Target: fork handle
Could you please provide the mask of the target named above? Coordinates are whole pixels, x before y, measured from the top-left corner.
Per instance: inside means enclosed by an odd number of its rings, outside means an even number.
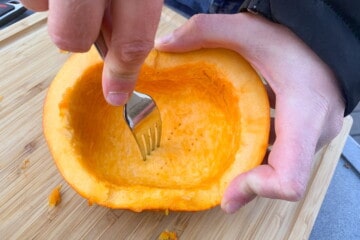
[[[103,35],[101,30],[100,32],[97,39],[96,40],[94,44],[99,54],[102,58],[103,59],[105,59],[106,54],[107,56],[108,48]]]

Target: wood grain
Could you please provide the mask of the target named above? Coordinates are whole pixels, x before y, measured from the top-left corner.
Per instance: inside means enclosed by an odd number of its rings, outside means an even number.
[[[48,150],[42,134],[42,108],[47,89],[51,81],[68,56],[68,54],[60,54],[57,48],[52,44],[47,35],[46,14],[35,14],[0,32],[0,55],[2,62],[0,66],[0,135],[0,239],[156,239],[163,230],[175,231],[181,239],[307,239],[314,223],[352,123],[352,118],[346,118],[342,132],[333,142],[321,150],[316,156],[313,172],[306,195],[302,201],[296,203],[276,200],[257,198],[234,215],[227,215],[217,208],[201,212],[171,212],[166,216],[164,212],[150,212],[135,213],[124,210],[113,210],[98,206],[91,206],[67,185],[57,171]],[[164,35],[185,22],[183,18],[165,7],[158,35]],[[48,208],[47,198],[53,188],[60,184],[63,186],[61,190],[62,202],[55,208]]]

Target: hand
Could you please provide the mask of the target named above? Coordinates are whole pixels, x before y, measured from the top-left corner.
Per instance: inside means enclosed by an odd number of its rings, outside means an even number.
[[[49,10],[48,21],[48,28],[50,36],[53,41],[60,49],[75,52],[84,52],[89,50],[99,34],[101,27],[108,45],[109,50],[105,60],[103,75],[103,89],[106,100],[113,105],[121,105],[125,104],[134,88],[141,65],[149,52],[153,47],[155,35],[159,21],[163,2],[162,0],[119,0],[115,1],[107,0],[80,0],[76,1],[70,0],[22,0],[22,3],[28,8],[37,11],[42,11]]]
[[[203,48],[212,48],[219,47],[231,49],[241,54],[262,74],[271,89],[270,101],[275,109],[274,133],[270,139],[274,142],[265,164],[238,176],[230,183],[223,197],[221,206],[228,213],[234,212],[250,201],[257,195],[269,198],[275,198],[293,201],[299,200],[305,192],[316,150],[332,140],[339,132],[342,126],[344,110],[344,102],[336,80],[330,68],[296,36],[286,27],[271,22],[262,17],[246,13],[242,13],[234,15],[197,15],[190,19],[186,24],[169,35],[157,41],[155,47],[163,51],[188,51]]]

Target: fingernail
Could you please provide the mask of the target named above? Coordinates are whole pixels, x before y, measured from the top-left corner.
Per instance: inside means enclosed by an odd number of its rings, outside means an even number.
[[[223,209],[226,213],[235,213],[241,206],[238,202],[232,201],[228,201],[230,202],[225,203]]]
[[[160,38],[156,39],[155,41],[155,45],[162,45],[170,43],[173,39],[173,34],[171,34],[173,33],[169,34]]]
[[[125,105],[129,97],[129,93],[123,92],[109,92],[106,97],[107,102],[112,105],[116,106],[120,106]]]

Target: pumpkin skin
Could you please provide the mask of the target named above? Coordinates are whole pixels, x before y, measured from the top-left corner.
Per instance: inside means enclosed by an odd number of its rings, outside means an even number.
[[[60,173],[75,190],[90,202],[112,208],[130,209],[137,212],[145,210],[158,210],[195,211],[204,210],[219,205],[224,192],[229,183],[234,177],[259,165],[262,161],[267,148],[270,120],[268,97],[262,81],[252,67],[237,53],[222,49],[206,49],[185,53],[165,53],[154,50],[148,56],[140,72],[136,89],[152,96],[159,107],[163,123],[161,145],[143,161],[134,139],[123,118],[123,108],[110,106],[104,100],[101,87],[101,76],[103,61],[93,47],[89,52],[73,54],[64,65],[51,84],[44,104],[43,123],[44,134],[51,153]]]

